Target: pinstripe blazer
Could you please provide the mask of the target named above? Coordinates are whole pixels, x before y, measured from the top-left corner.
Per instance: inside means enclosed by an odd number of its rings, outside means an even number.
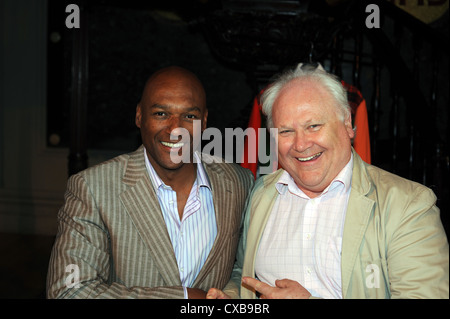
[[[137,151],[122,155],[72,176],[68,181],[64,204],[58,214],[58,231],[50,259],[47,280],[47,298],[180,298],[184,297],[175,256],[156,194],[146,171],[143,145]],[[211,287],[224,287],[229,280],[233,265],[242,221],[245,202],[253,183],[251,172],[235,164],[212,163],[210,158],[203,163],[211,183],[215,209],[218,233],[210,254],[192,287],[207,291]]]

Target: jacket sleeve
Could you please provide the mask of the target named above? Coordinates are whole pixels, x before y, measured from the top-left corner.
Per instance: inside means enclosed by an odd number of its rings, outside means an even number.
[[[246,207],[241,234],[237,249],[236,259],[230,279],[228,283],[225,287],[223,291],[233,299],[240,299],[240,291],[242,276],[242,270],[244,262],[246,243],[247,234],[250,220],[250,206],[248,200]]]
[[[111,275],[113,271],[111,250],[108,230],[104,223],[96,206],[96,202],[90,191],[89,186],[81,175],[74,175],[69,179],[64,204],[58,214],[58,232],[50,259],[47,280],[47,298],[180,298],[184,298],[183,287],[127,287],[119,282],[111,282]]]
[[[421,186],[411,195],[412,199],[396,212],[395,217],[391,216],[387,225],[387,256],[388,274],[390,285],[391,298],[449,298],[449,255],[447,238],[441,222],[439,208],[435,205],[436,197],[430,189]]]

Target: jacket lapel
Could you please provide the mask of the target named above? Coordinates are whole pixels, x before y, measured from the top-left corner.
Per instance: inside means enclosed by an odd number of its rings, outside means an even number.
[[[267,223],[269,217],[277,198],[278,193],[275,187],[275,183],[280,177],[284,170],[281,169],[274,173],[263,177],[263,186],[264,190],[258,193],[252,200],[253,205],[249,208],[251,213],[249,221],[246,243],[244,262],[242,272],[242,276],[248,276],[255,277],[255,261],[260,241]],[[241,298],[246,299],[251,299],[255,298],[255,291],[248,289],[241,289]]]
[[[255,252],[252,263],[253,263],[256,256],[256,252],[264,230],[269,216],[275,203],[278,193],[275,187],[276,182],[284,171],[279,169],[276,173],[264,177],[264,192],[259,193],[259,196],[252,201],[256,204],[251,208],[252,214],[250,220],[249,231],[247,232],[253,235],[247,238],[247,248],[250,244],[253,249],[247,249]]]
[[[351,190],[345,220],[342,249],[341,264],[342,287],[343,293],[342,295],[345,299],[350,282],[351,275],[353,270],[358,252],[366,230],[373,206],[375,202],[366,196],[371,191],[372,187],[370,180],[368,176],[363,162],[359,156],[353,150],[354,162]]]
[[[224,172],[222,167],[218,165],[210,165],[204,164],[204,167],[209,179],[212,191],[217,228],[217,235],[213,245],[204,265],[195,280],[193,285],[194,287],[198,285],[204,280],[206,275],[210,273],[211,269],[216,263],[221,254],[225,240],[225,236],[230,236],[230,230],[228,229],[231,223],[227,219],[229,215],[225,211],[231,208],[230,204],[233,200],[233,186],[230,180],[224,178]]]
[[[127,189],[120,196],[121,201],[132,220],[140,236],[152,254],[157,268],[168,286],[177,286],[181,285],[177,263],[170,239],[157,197],[152,185],[145,166],[144,153],[143,147],[140,147],[137,151],[131,154],[123,180],[124,183],[128,185]]]

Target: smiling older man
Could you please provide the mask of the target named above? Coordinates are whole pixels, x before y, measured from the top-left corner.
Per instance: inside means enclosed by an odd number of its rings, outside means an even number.
[[[299,68],[284,74],[266,90],[262,97],[263,112],[267,115],[269,126],[278,129],[278,158],[282,169],[259,179],[253,189],[246,213],[244,228],[231,281],[223,291],[213,288],[208,293],[207,298],[256,298],[372,298],[448,298],[448,243],[435,202],[436,198],[431,190],[419,184],[402,178],[365,163],[353,150],[351,144],[354,134],[346,93],[339,80],[322,69]]]

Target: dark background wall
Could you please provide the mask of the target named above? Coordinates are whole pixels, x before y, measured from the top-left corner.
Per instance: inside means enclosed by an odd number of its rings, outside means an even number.
[[[207,95],[207,103],[209,111],[208,126],[218,128],[222,131],[227,127],[245,127],[248,119],[249,106],[254,96],[254,90],[250,86],[244,70],[235,65],[226,64],[213,55],[197,20],[200,14],[191,7],[188,16],[183,16],[178,8],[158,5],[155,1],[152,5],[140,7],[136,1],[130,5],[97,1],[88,3],[89,15],[89,58],[89,76],[87,110],[88,144],[89,149],[111,149],[121,151],[131,151],[140,145],[139,133],[134,123],[135,108],[146,80],[152,73],[160,68],[171,65],[183,66],[197,74],[204,85]],[[64,1],[50,1],[49,18],[51,22],[49,35],[58,34],[57,41],[49,41],[49,53],[55,56],[47,61],[51,74],[49,81],[49,92],[54,98],[49,106],[48,117],[48,131],[49,145],[56,147],[69,147],[69,121],[72,36],[74,30],[68,30],[62,22],[65,18]]]

